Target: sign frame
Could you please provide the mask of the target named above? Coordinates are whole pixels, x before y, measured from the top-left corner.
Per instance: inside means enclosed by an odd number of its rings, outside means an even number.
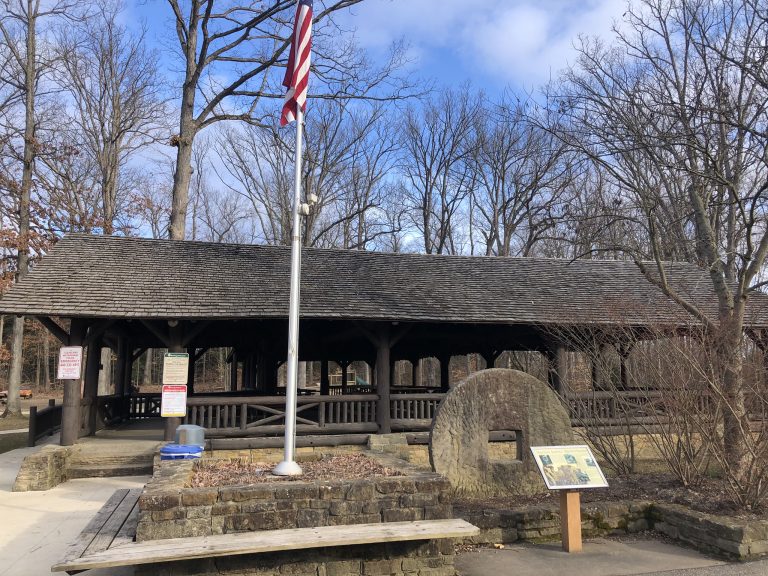
[[[185,417],[187,412],[187,385],[178,385],[172,384],[162,386],[161,401],[161,417]]]
[[[64,346],[59,349],[59,355],[57,365],[56,380],[77,380],[81,378],[82,372],[83,346]]]
[[[608,487],[608,482],[589,446],[585,445],[565,445],[563,446],[530,446],[531,452],[541,475],[546,485],[549,490],[577,490]],[[558,465],[557,471],[564,466],[576,469],[564,471],[581,481],[576,483],[557,483],[552,476],[552,471],[544,468]],[[588,469],[588,474],[582,468]],[[585,476],[587,481],[582,481]]]

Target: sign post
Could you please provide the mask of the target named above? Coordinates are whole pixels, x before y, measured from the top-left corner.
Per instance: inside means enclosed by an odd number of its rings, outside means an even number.
[[[161,407],[161,417],[170,418],[182,418],[186,416],[187,410],[186,404],[189,363],[189,353],[169,352],[164,355],[162,384]]]
[[[531,447],[531,451],[548,489],[560,491],[560,508],[562,543],[564,550],[569,553],[580,552],[582,548],[581,517],[580,510],[580,489],[607,487],[608,484],[589,447],[585,445],[553,446]]]

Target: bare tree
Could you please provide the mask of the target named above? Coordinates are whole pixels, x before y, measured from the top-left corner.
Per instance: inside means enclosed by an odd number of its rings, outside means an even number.
[[[121,192],[120,177],[130,155],[158,139],[166,113],[161,91],[162,86],[156,66],[157,55],[145,49],[145,29],[134,35],[118,22],[123,6],[118,2],[105,0],[99,3],[97,12],[78,26],[68,26],[60,33],[58,45],[63,65],[58,79],[72,98],[75,109],[73,120],[86,153],[92,157],[99,174],[98,182],[103,204],[101,228],[104,234],[113,234],[119,193]]]
[[[45,3],[40,0],[1,0],[0,5],[0,35],[2,39],[3,51],[8,57],[5,68],[8,74],[3,76],[2,81],[6,86],[11,101],[17,100],[23,107],[22,151],[20,160],[21,166],[21,180],[17,190],[18,195],[17,254],[16,271],[17,279],[27,274],[29,267],[30,219],[30,207],[36,151],[39,147],[38,136],[38,112],[36,104],[38,93],[51,70],[54,60],[45,51],[45,45],[38,45],[41,24],[47,19],[61,17],[73,17],[76,7],[75,1],[61,0]],[[17,317],[13,327],[11,351],[12,356],[6,413],[17,414],[21,412],[19,393],[20,388],[24,332],[24,319]]]
[[[472,150],[471,162],[479,183],[473,190],[472,229],[482,236],[485,255],[514,256],[529,256],[537,242],[545,239],[557,226],[564,215],[572,168],[565,143],[526,120],[526,103],[506,97],[498,104],[485,103],[483,110],[476,118],[477,143]]]
[[[282,98],[275,79],[269,73],[285,64],[295,1],[291,0],[271,0],[265,4],[238,0],[167,0],[173,14],[177,39],[184,64],[178,134],[171,139],[171,144],[177,148],[170,227],[170,238],[183,239],[185,231],[193,142],[199,132],[214,123],[225,120],[239,120],[260,125],[258,106],[262,98]],[[333,13],[356,4],[362,0],[331,0],[315,4],[313,42],[315,58],[313,65],[315,85],[329,84],[335,87],[328,90],[314,88],[316,97],[329,98],[370,95],[380,87],[397,91],[391,82],[393,66],[402,56],[392,59],[389,63],[372,75],[370,63],[361,58],[348,41],[339,41],[339,30],[329,21]],[[343,80],[344,87],[353,88],[347,93],[337,91]]]
[[[612,177],[635,209],[632,217],[643,223],[647,240],[645,254],[627,246],[619,246],[638,263],[642,273],[704,326],[715,358],[718,378],[710,385],[724,401],[722,443],[727,449],[728,465],[745,491],[751,481],[749,459],[757,448],[749,431],[740,350],[744,337],[744,319],[750,294],[757,284],[768,254],[768,228],[766,224],[766,194],[768,190],[768,165],[763,141],[755,137],[767,120],[767,88],[755,80],[754,62],[764,62],[768,24],[752,2],[741,0],[646,0],[629,9],[614,48],[586,39],[581,46],[579,63],[566,77],[553,102],[564,118],[558,129],[563,138],[601,166]],[[663,261],[669,258],[691,258],[707,270],[718,303],[713,315],[686,293],[668,284]],[[649,267],[642,258],[649,257],[655,263]]]
[[[455,90],[446,90],[426,101],[420,109],[411,106],[405,115],[403,125],[404,150],[402,164],[412,222],[422,237],[424,251],[429,254],[456,253],[457,216],[460,212],[464,202],[476,184],[477,174],[470,163],[476,144],[473,130],[479,110],[477,98],[466,87]]]

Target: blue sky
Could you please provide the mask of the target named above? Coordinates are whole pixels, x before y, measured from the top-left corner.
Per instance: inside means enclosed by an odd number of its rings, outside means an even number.
[[[440,84],[457,85],[469,79],[476,88],[482,88],[493,94],[509,86],[515,90],[530,90],[554,76],[574,58],[573,44],[579,34],[606,36],[614,21],[620,19],[626,8],[626,0],[366,0],[342,15],[341,20],[345,28],[356,30],[358,42],[375,57],[383,55],[393,41],[404,39],[408,45],[415,72],[423,77],[435,79]],[[159,38],[172,38],[173,31],[169,7],[164,0],[138,0],[130,3],[125,17],[127,21],[145,20],[149,28],[148,40],[160,50],[167,52]]]

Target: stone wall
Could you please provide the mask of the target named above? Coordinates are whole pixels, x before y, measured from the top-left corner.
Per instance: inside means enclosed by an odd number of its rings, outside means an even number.
[[[768,521],[736,519],[697,512],[679,505],[669,504],[658,504],[646,501],[623,501],[615,502],[581,504],[583,537],[594,537],[642,532],[648,530],[654,530],[706,553],[737,560],[749,560],[768,555]],[[459,504],[455,506],[455,516],[465,519],[481,529],[480,535],[465,540],[469,544],[511,543],[522,541],[535,542],[560,539],[560,526],[559,507],[552,505],[511,510],[489,509]]]
[[[136,541],[223,534],[237,532],[452,518],[449,483],[443,477],[400,461],[389,455],[380,454],[375,457],[381,464],[401,471],[403,475],[357,480],[312,481],[281,480],[243,486],[224,486],[212,488],[188,488],[195,463],[191,461],[161,461],[139,500],[139,516]],[[309,575],[388,574],[423,576],[453,575],[453,541],[432,541],[359,546],[253,555],[186,564],[152,565],[145,568],[143,574],[237,574],[247,564],[249,574],[305,574]]]
[[[535,542],[559,539],[561,534],[559,507],[555,505],[547,505],[509,510],[456,505],[455,516],[462,518],[480,528],[482,532],[477,536],[467,539],[466,543],[477,544],[527,542]],[[650,529],[650,524],[648,518],[650,502],[625,502],[582,504],[582,533],[584,537],[595,537],[616,534],[635,533]]]
[[[674,539],[692,546],[704,552],[735,559],[746,560],[757,558],[768,554],[768,521],[734,519],[693,511],[680,505],[666,504],[655,504],[651,507],[649,516],[653,524],[654,529]]]
[[[49,445],[25,457],[18,473],[12,489],[14,492],[33,491],[43,491],[48,490],[67,480],[67,468],[71,450],[65,447]]]

